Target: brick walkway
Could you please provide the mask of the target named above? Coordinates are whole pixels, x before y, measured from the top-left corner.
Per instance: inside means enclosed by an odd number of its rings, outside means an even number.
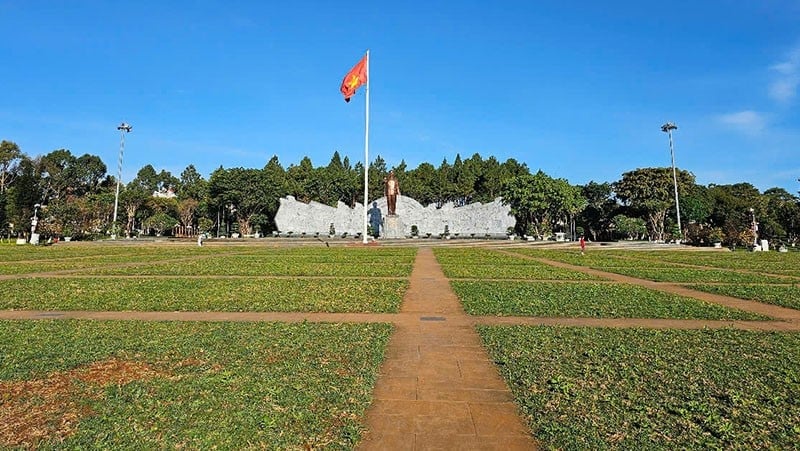
[[[367,415],[368,433],[360,448],[364,450],[487,449],[527,450],[537,448],[528,428],[519,417],[509,390],[490,361],[470,320],[464,312],[430,249],[422,248],[419,252],[401,309],[403,320],[395,322],[396,331],[391,340],[374,392],[374,401]]]

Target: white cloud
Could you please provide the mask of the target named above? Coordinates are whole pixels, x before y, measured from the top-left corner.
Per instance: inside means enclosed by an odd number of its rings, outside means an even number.
[[[718,122],[728,126],[737,128],[747,133],[754,134],[760,133],[766,128],[767,122],[767,118],[764,114],[750,110],[743,111],[719,115],[717,118]]]
[[[770,67],[777,75],[773,82],[769,85],[769,95],[774,99],[780,102],[789,102],[796,96],[798,88],[800,85],[800,44],[788,53],[786,59]]]

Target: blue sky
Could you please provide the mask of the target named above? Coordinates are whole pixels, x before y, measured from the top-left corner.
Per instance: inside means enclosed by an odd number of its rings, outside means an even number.
[[[0,20],[4,25],[0,48],[0,138],[17,142],[26,154],[36,156],[61,148],[100,156],[115,175],[120,138],[115,126],[125,120],[135,128],[126,138],[123,181],[129,181],[145,163],[178,174],[191,163],[206,177],[217,167],[261,167],[275,154],[286,168],[308,154],[315,166],[327,165],[334,149],[354,162],[364,160],[364,89],[347,105],[337,89],[345,73],[370,48],[370,158],[380,154],[390,167],[405,159],[409,167],[478,154],[514,159],[575,184],[618,180],[622,173],[639,167],[670,166],[668,138],[659,127],[669,120],[678,124],[674,139],[677,167],[693,172],[701,184],[750,182],[762,190],[776,186],[797,194],[800,182],[800,0],[642,2],[448,1],[404,2],[144,1],[140,2],[0,0]]]

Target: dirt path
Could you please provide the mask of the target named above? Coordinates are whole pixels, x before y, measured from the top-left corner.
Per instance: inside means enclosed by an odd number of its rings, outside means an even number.
[[[374,401],[367,415],[368,433],[360,449],[367,450],[468,449],[535,449],[536,445],[527,427],[519,417],[510,392],[490,360],[469,320],[430,249],[423,248],[419,251],[402,306],[402,320],[395,322],[396,330],[390,341],[374,392]]]

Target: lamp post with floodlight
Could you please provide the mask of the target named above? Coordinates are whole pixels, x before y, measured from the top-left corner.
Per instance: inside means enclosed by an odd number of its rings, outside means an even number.
[[[672,131],[677,129],[677,126],[673,122],[668,122],[661,126],[662,131],[667,133],[669,137],[669,143],[671,156],[674,188],[678,232],[679,237],[678,242],[682,239],[682,234],[680,212],[678,192],[678,188],[676,172],[674,152],[673,146]]]
[[[118,173],[114,206],[112,226],[112,239],[116,239],[116,233],[117,225],[116,225],[118,209],[119,194],[121,179],[122,164],[123,160],[124,148],[125,134],[132,131],[132,126],[124,122],[122,122],[117,128],[120,132],[120,147],[118,163]]]

